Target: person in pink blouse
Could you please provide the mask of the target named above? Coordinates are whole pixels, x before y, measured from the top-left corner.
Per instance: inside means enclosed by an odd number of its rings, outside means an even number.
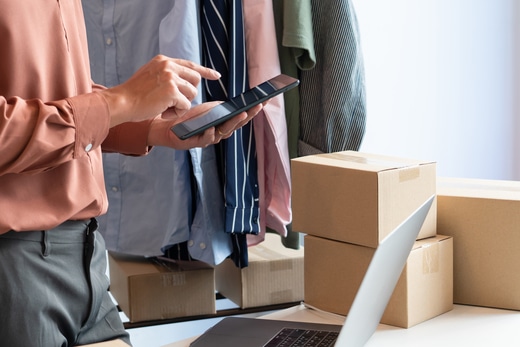
[[[96,230],[96,217],[106,212],[108,204],[103,180],[102,151],[115,152],[136,156],[145,155],[155,146],[166,146],[181,149],[207,146],[218,142],[249,121],[260,111],[260,106],[196,137],[181,141],[169,130],[173,124],[204,112],[215,104],[210,102],[190,109],[200,78],[219,79],[217,72],[188,61],[157,56],[139,70],[126,83],[109,89],[91,83],[86,36],[80,0],[24,1],[0,0],[0,149],[0,335],[5,346],[73,346],[117,339],[130,343],[115,307],[108,295],[108,280],[105,275],[105,249],[102,237]]]

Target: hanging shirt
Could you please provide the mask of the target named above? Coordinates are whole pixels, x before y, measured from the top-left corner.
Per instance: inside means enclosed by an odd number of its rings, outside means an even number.
[[[257,152],[258,174],[260,193],[260,233],[256,235],[248,235],[248,244],[252,245],[263,241],[267,226],[282,235],[287,236],[286,226],[292,221],[291,201],[290,166],[283,94],[271,99],[258,116],[253,119]],[[243,3],[246,44],[248,76],[251,88],[281,73],[277,45],[272,0],[262,0],[260,1],[247,1]]]
[[[216,158],[213,147],[183,151],[157,147],[146,159],[110,154],[104,156],[106,187],[110,204],[107,215],[100,218],[100,229],[104,236],[109,250],[137,255],[150,256],[162,255],[167,248],[186,241],[193,258],[212,264],[221,263],[231,252],[231,242],[223,230],[223,218],[208,219],[223,211],[223,201],[215,181],[218,182]],[[152,6],[147,1],[83,0],[87,28],[93,79],[107,85],[116,85],[125,81],[141,66],[157,54],[161,53],[170,56],[200,62],[199,13],[197,1],[168,0],[156,2]],[[200,103],[203,97],[199,94],[193,103]],[[195,185],[192,185],[192,173],[194,177]]]
[[[301,103],[299,155],[334,152],[348,150],[357,150],[361,144],[365,130],[366,120],[366,110],[364,68],[360,42],[360,37],[355,10],[350,0],[312,0],[312,17],[316,59],[316,64],[313,70],[302,70],[300,89]]]
[[[213,265],[217,265],[226,259],[233,251],[231,240],[225,231],[224,206],[220,178],[218,174],[218,160],[215,150],[216,146],[210,146],[206,148],[194,148],[189,150],[189,157],[191,161],[191,172],[194,183],[193,196],[194,211],[190,229],[190,234],[186,244],[190,257]],[[201,59],[200,24],[200,5],[198,0],[186,2],[177,0],[175,5],[170,12],[161,22],[159,30],[159,49],[162,54],[186,59],[200,63]],[[178,243],[178,238],[173,233],[163,250]],[[205,98],[203,89],[199,87],[199,94],[193,103],[198,103]],[[177,165],[184,165],[187,163],[183,162]]]
[[[256,147],[252,122],[250,122],[234,132],[232,136],[221,142],[222,171],[224,184],[225,214],[225,228],[230,234],[234,249],[232,259],[238,267],[247,266],[247,241],[246,234],[259,234],[259,198],[256,155]],[[202,16],[201,20],[202,34],[204,40],[203,51],[206,65],[220,72],[222,76],[219,81],[206,81],[206,88],[209,100],[224,100],[236,96],[249,88],[248,81],[244,38],[242,1],[238,0],[202,0]]]
[[[314,47],[311,0],[272,0],[276,29],[277,40],[280,59],[281,72],[295,78],[300,78],[300,71],[313,69],[315,67],[316,59]],[[298,148],[300,120],[300,98],[299,87],[284,93],[285,108],[288,132],[288,138],[289,154],[290,158],[296,158],[298,155]]]
[[[272,0],[276,31],[281,70],[283,73],[299,79],[301,70],[309,70],[314,68],[316,61],[314,47],[312,16],[311,0]],[[284,93],[285,113],[287,126],[288,138],[289,157],[294,158],[298,156],[298,145],[300,130],[300,96],[299,87]],[[300,233],[292,231],[292,225],[288,225],[287,237],[282,238],[282,242],[287,248],[298,249],[300,246]]]
[[[0,234],[12,230],[21,231],[50,229],[68,220],[88,219],[104,213],[107,208],[107,199],[104,186],[101,153],[102,149],[136,155],[146,154],[149,149],[146,144],[149,122],[122,124],[115,132],[109,131],[110,116],[105,98],[92,90],[101,88],[92,84],[88,60],[85,28],[81,19],[83,15],[80,2],[75,0],[45,1],[22,1],[0,0],[0,48],[0,147],[2,151],[0,158]],[[42,28],[49,29],[44,34]]]

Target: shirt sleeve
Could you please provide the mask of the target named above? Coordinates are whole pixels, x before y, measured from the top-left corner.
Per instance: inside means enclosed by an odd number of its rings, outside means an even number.
[[[152,120],[132,123],[124,123],[110,129],[108,137],[105,140],[102,145],[102,150],[105,152],[112,152],[136,156],[149,154],[147,153],[153,148],[147,145],[148,132],[150,124]]]
[[[53,102],[45,103],[41,100],[35,99],[26,100],[18,97],[6,98],[0,97],[0,147],[2,151],[0,158],[0,175],[11,173],[33,173],[45,171],[81,156],[87,155],[89,151],[99,148],[108,134],[109,126],[108,106],[102,96],[95,93],[88,93],[78,96]]]
[[[110,129],[107,137],[102,144],[102,151],[110,153],[119,153],[127,155],[139,156],[148,154],[152,147],[148,146],[147,143],[149,128],[152,121],[150,120],[132,123],[124,123]],[[93,83],[93,91],[99,91],[105,89],[107,87]],[[106,111],[108,115],[108,105]]]

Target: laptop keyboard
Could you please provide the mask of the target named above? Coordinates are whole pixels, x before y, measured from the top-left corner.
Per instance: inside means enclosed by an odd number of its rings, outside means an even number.
[[[298,329],[290,328],[284,328],[278,332],[264,347],[298,347],[302,346],[317,347],[324,347],[333,346],[340,332],[335,332],[319,330]]]

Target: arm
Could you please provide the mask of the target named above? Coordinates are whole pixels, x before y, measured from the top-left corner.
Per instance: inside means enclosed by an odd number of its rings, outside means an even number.
[[[11,173],[31,173],[44,171],[62,164],[79,156],[87,155],[85,148],[97,148],[107,135],[109,127],[109,117],[107,104],[101,96],[95,93],[89,93],[80,96],[47,103],[37,99],[26,100],[16,97],[7,99],[0,96],[0,147],[2,151],[0,158],[0,175]]]
[[[154,120],[145,120],[147,121],[135,122],[130,122],[121,124],[110,129],[109,134],[102,145],[103,152],[114,153],[119,153],[127,155],[135,155],[133,156],[146,155],[151,150],[152,146],[148,144],[148,135],[151,124]]]
[[[62,100],[46,103],[38,99],[26,100],[16,97],[7,99],[0,96],[0,146],[3,150],[0,159],[0,175],[11,173],[31,173],[44,171],[62,164],[79,156],[88,155],[89,151],[100,147],[103,142],[107,150],[122,152],[128,154],[145,154],[149,149],[146,143],[151,119],[166,111],[167,117],[175,118],[180,117],[191,107],[191,101],[197,92],[197,87],[201,78],[216,79],[220,76],[217,72],[188,61],[157,56],[141,68],[126,82],[118,86],[106,89],[96,86],[94,92],[80,95]],[[130,123],[144,122],[140,124]]]

